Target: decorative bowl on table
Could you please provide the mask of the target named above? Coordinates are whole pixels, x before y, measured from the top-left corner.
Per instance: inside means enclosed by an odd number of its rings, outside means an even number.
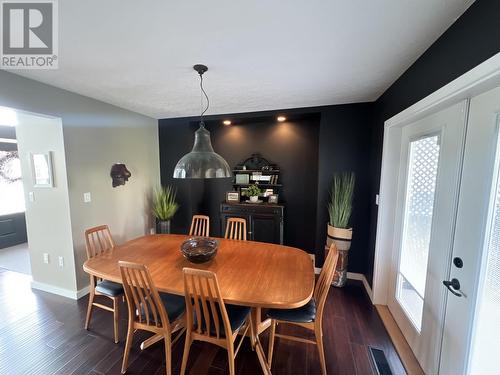
[[[218,241],[214,239],[206,237],[192,237],[182,243],[181,247],[181,251],[184,257],[193,263],[203,263],[208,261],[215,257],[217,251],[218,245]]]

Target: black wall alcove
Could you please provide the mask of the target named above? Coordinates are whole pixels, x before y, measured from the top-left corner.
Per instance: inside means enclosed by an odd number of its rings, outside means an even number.
[[[369,225],[365,213],[367,209],[368,167],[366,161],[370,133],[368,127],[371,114],[371,104],[357,104],[276,111],[208,116],[204,123],[211,133],[212,143],[216,152],[222,155],[232,168],[254,153],[259,153],[270,161],[280,166],[282,187],[279,200],[285,203],[285,244],[317,254],[317,264],[321,266],[328,218],[326,207],[333,172],[354,171],[358,178],[354,203],[356,208],[351,222],[356,232],[353,242],[350,270],[354,272],[366,272],[366,242]],[[164,119],[159,121],[161,180],[163,185],[175,185],[178,190],[178,198],[181,208],[171,224],[174,233],[187,233],[192,215],[198,213],[211,216],[211,235],[220,237],[219,209],[227,191],[232,191],[232,179],[182,180],[173,179],[172,174],[176,161],[191,149],[194,138],[194,131],[199,127],[199,118],[186,118]],[[288,121],[281,123],[275,121],[278,114],[285,114]],[[234,123],[230,126],[223,126],[222,121],[229,118]]]
[[[271,162],[277,164],[281,168],[280,181],[283,186],[279,199],[285,204],[284,235],[285,244],[303,249],[311,253],[315,253],[315,231],[318,173],[318,157],[319,115],[311,115],[298,119],[291,119],[285,122],[281,123],[272,118],[255,121],[250,119],[242,124],[235,124],[228,127],[220,126],[220,122],[210,122],[208,126],[211,130],[214,148],[227,156],[226,161],[233,167],[254,153],[258,153]],[[232,190],[232,180],[221,182],[214,180],[207,180],[205,185],[206,193],[205,207],[211,218],[218,217],[220,201],[225,198],[225,192]],[[220,233],[220,224],[219,220],[214,220],[214,233]]]

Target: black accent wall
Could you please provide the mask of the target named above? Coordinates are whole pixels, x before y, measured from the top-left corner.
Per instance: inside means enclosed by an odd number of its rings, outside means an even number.
[[[500,52],[500,0],[478,0],[435,42],[426,51],[375,103],[374,130],[372,136],[372,148],[370,160],[371,166],[371,196],[377,194],[379,189],[382,152],[383,131],[384,121],[412,105],[465,73],[494,55]],[[367,278],[371,283],[373,272],[377,218],[377,207],[372,205],[370,224],[369,257],[367,261]]]
[[[326,204],[333,173],[341,171],[354,171],[359,179],[356,188],[352,224],[355,229],[349,271],[365,273],[369,230],[369,217],[365,214],[369,209],[368,193],[370,188],[369,164],[365,161],[369,157],[370,129],[372,114],[372,104],[345,105],[250,113],[207,116],[205,123],[210,132],[214,149],[225,158],[232,167],[256,152],[281,167],[281,182],[284,186],[280,197],[285,203],[285,244],[303,249],[317,255],[317,265],[322,264],[328,216]],[[219,205],[225,198],[225,192],[232,190],[232,180],[217,179],[209,180],[178,180],[172,178],[173,169],[178,159],[191,150],[199,119],[192,117],[159,120],[159,132],[161,179],[163,185],[172,184],[178,188],[178,200],[181,206],[172,223],[173,233],[187,233],[192,215],[196,213],[206,214],[211,217],[211,235],[220,236]],[[276,117],[285,114],[287,122],[277,123]],[[228,126],[222,125],[223,119],[231,119],[234,125]]]
[[[282,166],[285,188],[283,196],[287,201],[285,232],[285,243],[316,253],[318,266],[322,264],[327,219],[326,203],[333,173],[341,171],[355,171],[357,178],[352,224],[354,231],[349,271],[364,273],[371,284],[373,275],[377,214],[375,197],[379,189],[384,121],[457,78],[500,51],[500,0],[477,0],[414,64],[393,83],[375,103],[366,103],[252,113],[209,116],[209,124],[215,149],[233,165],[254,152],[258,152]],[[191,215],[199,211],[218,218],[218,203],[224,199],[224,192],[230,189],[230,182],[173,180],[171,176],[176,161],[192,148],[193,136],[198,124],[195,117],[159,120],[161,170],[162,184],[173,184],[179,187],[179,200],[182,206],[173,223],[174,232],[187,233]],[[280,130],[274,118],[284,112],[290,119],[287,132]],[[225,129],[220,123],[225,118],[235,119],[238,124]],[[218,234],[219,223],[212,219],[213,234]]]

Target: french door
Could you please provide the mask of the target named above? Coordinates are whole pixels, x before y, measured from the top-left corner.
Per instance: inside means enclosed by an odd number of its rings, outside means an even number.
[[[402,127],[398,139],[400,149],[398,166],[394,228],[392,239],[392,255],[389,276],[388,307],[420,364],[426,374],[463,375],[500,374],[498,356],[500,344],[500,87],[454,105],[444,110]]]
[[[500,348],[500,154],[500,87],[471,99],[463,168],[452,261],[450,265],[450,279],[455,279],[461,286],[451,290],[457,294],[448,293],[440,369],[440,374],[500,374],[499,358]]]
[[[467,102],[466,100],[411,124],[405,126],[401,129],[399,167],[394,229],[392,262],[390,270],[388,307],[424,371],[430,375],[438,372],[447,291],[442,284],[443,278],[449,273],[449,263],[452,251],[461,167],[467,117]]]

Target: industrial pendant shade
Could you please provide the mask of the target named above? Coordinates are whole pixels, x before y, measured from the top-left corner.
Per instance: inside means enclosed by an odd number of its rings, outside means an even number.
[[[215,153],[211,143],[210,133],[205,127],[203,120],[203,116],[209,107],[209,99],[203,88],[203,74],[209,69],[204,65],[195,65],[193,68],[197,71],[200,77],[200,87],[207,100],[207,106],[202,112],[200,118],[200,127],[195,133],[195,139],[193,149],[187,154],[182,157],[177,163],[175,167],[173,177],[185,179],[186,178],[226,178],[231,177],[231,171],[227,162],[219,154]]]

